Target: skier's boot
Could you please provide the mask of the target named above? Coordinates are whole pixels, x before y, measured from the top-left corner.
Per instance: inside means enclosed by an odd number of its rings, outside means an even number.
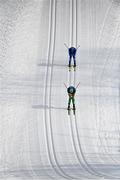
[[[69,71],[71,71],[72,67],[73,66],[69,66]]]
[[[71,71],[71,65],[69,63],[68,68],[69,66],[69,71]]]
[[[74,71],[76,71],[76,64],[74,64],[74,65],[73,68],[74,66]]]
[[[73,106],[73,112],[75,116],[75,109],[76,111],[75,105],[74,103]]]
[[[68,111],[68,115],[70,115],[70,105],[69,104],[67,109]]]

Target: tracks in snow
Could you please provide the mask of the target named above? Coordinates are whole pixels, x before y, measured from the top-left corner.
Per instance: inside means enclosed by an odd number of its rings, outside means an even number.
[[[70,115],[69,122],[70,120],[70,127],[72,143],[73,145],[74,153],[77,159],[80,166],[85,170],[88,175],[87,177],[88,179],[90,174],[94,179],[97,176],[102,177],[102,175],[95,171],[87,162],[82,151],[82,149],[79,137],[77,122],[77,120],[76,116],[74,116]],[[77,0],[74,1],[72,0],[70,2],[70,20],[71,18],[70,25],[70,38],[69,47],[73,46],[77,47]],[[76,72],[68,72],[68,84],[76,86]],[[84,174],[83,177],[85,178]]]
[[[50,9],[49,32],[48,49],[48,57],[46,73],[45,86],[44,99],[44,103],[45,107],[47,106],[47,104],[51,107],[51,98],[52,88],[53,70],[53,66],[54,58],[55,46],[56,28],[56,9],[57,1],[55,0],[51,0],[50,3]],[[69,175],[65,171],[61,166],[59,163],[57,158],[55,149],[53,132],[52,119],[51,108],[49,108],[48,110],[45,108],[44,112],[45,126],[46,144],[47,154],[48,152],[48,157],[50,165],[55,173],[56,174],[59,176],[57,177],[61,177],[65,179],[74,179],[74,177]],[[51,67],[48,65],[52,64],[52,66]]]

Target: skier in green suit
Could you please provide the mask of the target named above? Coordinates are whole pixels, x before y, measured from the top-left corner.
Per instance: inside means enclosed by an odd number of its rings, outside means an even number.
[[[75,98],[76,88],[73,86],[69,86],[67,89],[68,94],[69,98],[68,103],[68,110],[70,110],[70,105],[72,100],[73,107],[73,110],[75,110]]]
[[[72,101],[73,108],[72,108],[75,115],[76,106],[75,108],[75,96],[76,90],[80,83],[76,86],[76,89],[74,86],[70,86],[67,88],[66,84],[64,84],[67,90],[68,95],[69,97],[68,102],[68,106],[67,111],[68,109],[68,114],[70,114],[70,108],[71,110],[70,106]]]

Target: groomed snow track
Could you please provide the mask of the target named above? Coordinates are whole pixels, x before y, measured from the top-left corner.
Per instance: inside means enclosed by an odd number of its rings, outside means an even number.
[[[0,84],[0,115],[0,179],[7,180],[22,180],[29,179],[34,180],[53,179],[57,180],[70,179],[76,180],[95,179],[120,179],[120,76],[120,0],[30,0],[6,1],[0,0]],[[68,117],[67,108],[67,93],[64,84],[76,86],[80,81],[80,85],[77,90],[75,99],[76,103],[76,116],[71,113]],[[64,44],[65,42],[69,47],[81,45],[77,52],[77,64],[76,71],[68,71],[68,52]]]

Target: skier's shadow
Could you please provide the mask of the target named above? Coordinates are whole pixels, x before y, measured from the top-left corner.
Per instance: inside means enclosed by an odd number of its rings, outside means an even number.
[[[56,63],[50,64],[45,63],[41,63],[37,65],[39,66],[43,66],[44,67],[49,66],[50,67],[54,66],[59,67],[66,67],[66,64],[54,64]]]
[[[57,109],[66,110],[68,108],[63,107],[59,107],[51,106],[45,105],[47,106],[41,105],[32,105],[32,108],[35,109]]]

